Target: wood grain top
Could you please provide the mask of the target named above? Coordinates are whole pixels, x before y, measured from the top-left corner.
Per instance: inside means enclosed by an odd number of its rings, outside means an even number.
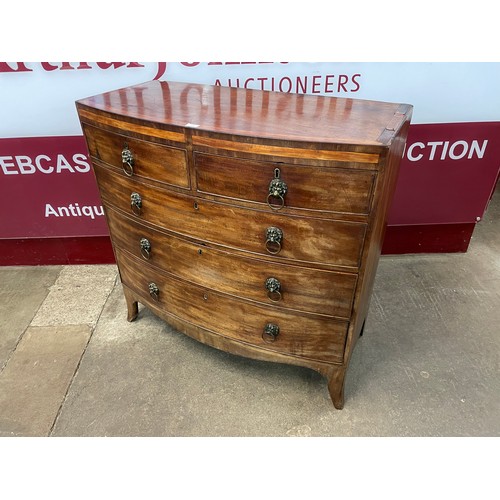
[[[109,92],[77,101],[77,105],[149,122],[179,127],[185,127],[217,133],[289,141],[370,145],[388,145],[404,122],[411,115],[412,105],[355,99],[307,95],[224,87],[200,84],[162,81],[152,81]]]

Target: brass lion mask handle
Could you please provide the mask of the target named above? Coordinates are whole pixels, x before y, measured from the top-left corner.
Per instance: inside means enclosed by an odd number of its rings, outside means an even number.
[[[151,255],[151,245],[150,241],[146,238],[141,238],[140,241],[140,248],[141,254],[144,259],[149,260]]]
[[[270,181],[267,199],[267,202],[270,208],[274,210],[279,210],[283,208],[285,204],[285,196],[287,192],[288,188],[286,183],[281,179],[281,173],[279,168],[275,168],[274,173],[274,178]],[[276,199],[278,203],[273,203]]]
[[[150,295],[155,301],[159,301],[159,295],[160,291],[158,286],[154,282],[150,282],[152,283],[149,283],[148,287]]]
[[[141,215],[142,207],[142,200],[141,196],[137,193],[133,192],[130,197],[131,208],[135,215]]]
[[[271,323],[267,323],[263,329],[262,338],[266,343],[271,343],[275,342],[279,334],[280,330],[278,325]]]
[[[283,236],[283,232],[280,228],[274,227],[269,227],[266,231],[266,243],[265,241],[266,250],[271,254],[277,254],[281,251],[282,245]]]
[[[134,173],[134,159],[132,153],[129,148],[127,144],[125,144],[121,154],[122,160],[122,167],[123,171],[127,176],[131,177]]]
[[[265,282],[265,287],[267,291],[268,298],[276,303],[282,299],[281,287],[281,283],[278,279],[273,277],[268,277]]]

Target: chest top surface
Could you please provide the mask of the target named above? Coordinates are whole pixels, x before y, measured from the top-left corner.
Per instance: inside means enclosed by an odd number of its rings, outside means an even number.
[[[134,119],[177,127],[190,127],[194,129],[218,133],[279,140],[382,146],[389,144],[412,107],[410,105],[366,100],[252,90],[191,83],[152,81],[108,92],[77,101],[77,105]]]

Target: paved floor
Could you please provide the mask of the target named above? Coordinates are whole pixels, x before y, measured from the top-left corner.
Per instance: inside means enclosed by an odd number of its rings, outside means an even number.
[[[312,370],[245,359],[212,349],[178,333],[142,307],[137,322],[127,323],[125,303],[115,266],[0,267],[0,436],[500,436],[500,192],[498,188],[484,220],[477,227],[467,254],[385,256],[381,258],[369,317],[363,338],[357,343],[346,381],[346,404],[342,412],[333,409],[324,379]]]

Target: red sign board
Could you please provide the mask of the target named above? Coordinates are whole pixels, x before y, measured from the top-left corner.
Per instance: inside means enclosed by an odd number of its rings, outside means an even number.
[[[388,225],[418,225],[475,223],[483,216],[500,170],[500,122],[473,122],[475,123],[419,124],[410,126],[406,149],[400,170],[397,187],[388,221]]]
[[[0,238],[39,238],[107,235],[107,228],[95,179],[87,155],[87,149],[83,136],[68,136],[64,137],[44,137],[0,139],[0,231]]]

